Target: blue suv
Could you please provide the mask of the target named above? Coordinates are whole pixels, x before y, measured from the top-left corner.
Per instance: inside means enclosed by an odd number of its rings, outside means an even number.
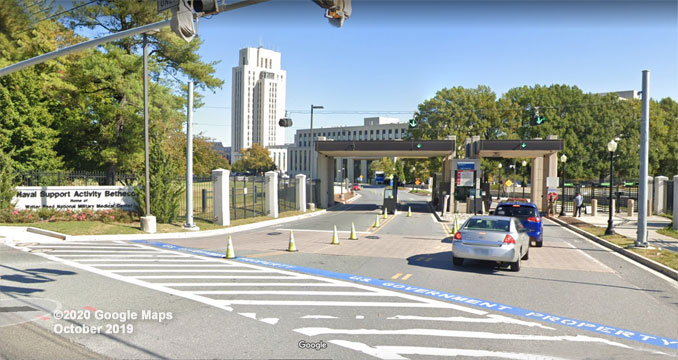
[[[494,214],[501,216],[510,216],[518,218],[521,222],[523,226],[527,229],[530,241],[530,245],[534,241],[537,247],[542,247],[543,243],[543,224],[541,215],[536,205],[532,203],[522,202],[502,202],[496,206]]]

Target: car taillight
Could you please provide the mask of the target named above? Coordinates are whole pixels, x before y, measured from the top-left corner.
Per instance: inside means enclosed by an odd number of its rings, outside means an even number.
[[[509,234],[507,234],[504,239],[503,243],[506,244],[515,244],[516,242],[514,238]]]
[[[456,240],[462,240],[462,237],[460,232],[456,232],[458,233],[455,233],[454,238]]]
[[[538,223],[542,220],[540,218],[536,217],[530,217],[526,219],[528,220],[526,221],[530,222],[534,222]]]

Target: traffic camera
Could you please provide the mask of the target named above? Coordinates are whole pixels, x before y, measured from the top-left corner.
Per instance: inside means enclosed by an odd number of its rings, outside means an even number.
[[[281,118],[279,121],[279,126],[284,127],[291,127],[293,123],[291,118],[285,117],[286,118]]]
[[[172,18],[170,24],[172,31],[188,43],[195,37],[196,33],[193,18],[193,11],[190,2],[186,0],[179,0],[179,5],[172,9]]]
[[[337,27],[341,27],[344,21],[350,17],[352,11],[351,0],[312,0],[318,5],[325,9],[325,17],[329,19],[329,23]]]

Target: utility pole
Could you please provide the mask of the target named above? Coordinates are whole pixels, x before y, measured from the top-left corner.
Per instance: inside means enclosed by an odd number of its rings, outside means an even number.
[[[187,122],[186,131],[186,142],[187,140],[186,149],[186,222],[183,228],[190,230],[200,230],[194,223],[193,214],[193,148],[192,122],[193,120],[194,81],[189,81],[188,86]]]
[[[649,124],[650,90],[650,71],[645,69],[642,73],[642,100],[641,123],[640,150],[640,165],[639,192],[638,196],[639,200],[638,209],[638,221],[637,238],[635,242],[635,246],[640,247],[647,247],[647,240],[648,186]]]

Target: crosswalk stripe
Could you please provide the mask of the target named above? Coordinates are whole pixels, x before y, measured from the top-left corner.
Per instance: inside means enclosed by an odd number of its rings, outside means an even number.
[[[198,263],[202,263],[211,262],[210,260],[194,259],[187,260],[173,259],[134,259],[118,258],[102,259],[96,258],[98,259],[81,259],[77,261],[81,263],[90,262],[170,262],[177,263],[175,262],[188,263],[193,262]],[[119,264],[122,265],[128,265],[126,264]],[[174,264],[170,266],[175,266]],[[101,266],[101,264],[98,265]]]
[[[219,286],[230,287],[250,287],[265,286],[288,287],[349,287],[349,285],[342,285],[344,286],[328,283],[291,283],[275,282],[263,283],[265,282],[257,283],[258,282],[250,283],[181,283],[153,283],[160,286],[173,287],[215,287]]]
[[[110,257],[118,257],[122,258],[127,257],[137,257],[137,258],[141,257],[154,258],[158,257],[167,258],[186,258],[191,256],[185,255],[161,255],[157,254],[153,255],[144,255],[132,254],[120,255],[116,255],[110,254],[112,255],[104,255]],[[103,256],[99,254],[94,255],[78,254],[65,254],[63,255],[58,255],[58,257],[81,257],[85,258],[90,257],[88,258],[95,257],[99,257]]]
[[[56,253],[88,253],[92,254],[109,253],[114,253],[137,254],[143,254],[154,253],[154,252],[146,250],[141,249],[137,249],[137,250],[124,251],[110,250],[104,250],[100,251],[96,250],[53,250],[49,252]]]
[[[195,294],[205,295],[209,294],[216,295],[291,295],[314,296],[355,296],[378,297],[385,297],[392,296],[394,295],[371,292],[353,292],[345,291],[347,292],[335,291],[283,291],[285,290],[277,291],[266,290],[262,291],[226,291],[217,290],[213,291],[191,291]]]
[[[217,263],[209,264],[107,264],[103,263],[101,264],[88,264],[89,266],[106,267],[163,267],[182,268],[182,270],[163,270],[165,271],[170,272],[193,271],[189,268],[199,267],[232,268],[237,267],[229,264],[221,264]],[[221,270],[227,272],[263,272],[260,270],[234,270],[231,269],[227,270]],[[154,270],[148,269],[141,269],[138,271],[152,271]]]
[[[391,307],[414,308],[448,308],[443,304],[431,304],[423,303],[401,302],[367,302],[345,301],[310,301],[280,300],[218,300],[227,305],[260,305],[283,306],[294,306],[298,305],[303,306],[334,306],[357,307]]]
[[[228,275],[216,275],[212,276],[206,275],[182,275],[170,276],[172,275],[164,276],[154,276],[130,276],[137,279],[294,279],[297,277],[285,276],[250,276]],[[115,273],[119,273],[123,271],[111,271]]]

